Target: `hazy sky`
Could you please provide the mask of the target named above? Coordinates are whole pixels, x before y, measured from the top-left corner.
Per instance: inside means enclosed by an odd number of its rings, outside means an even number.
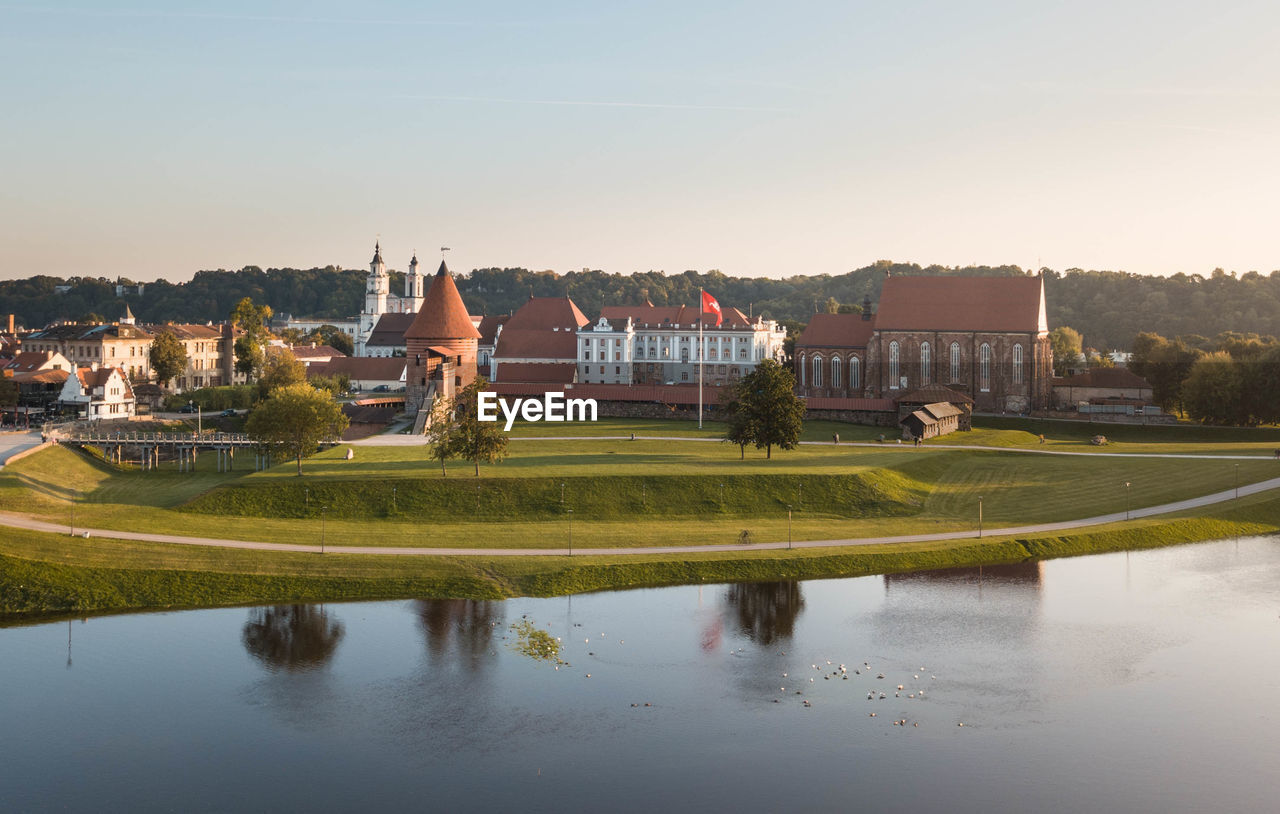
[[[377,234],[389,265],[403,270],[414,247],[429,261],[447,244],[454,269],[493,266],[616,271],[718,269],[735,276],[841,273],[882,258],[925,263],[1104,268],[1150,273],[1276,270],[1280,137],[1280,4],[1273,2],[1026,2],[557,2],[271,2],[0,2],[0,149],[0,278],[46,273],[186,279],[198,268],[367,264]]]

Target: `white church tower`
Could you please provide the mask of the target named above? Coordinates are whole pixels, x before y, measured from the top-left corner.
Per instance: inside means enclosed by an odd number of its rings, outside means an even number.
[[[366,298],[365,305],[359,319],[354,351],[357,356],[365,356],[365,345],[380,317],[388,311],[389,279],[380,251],[380,241],[375,246],[375,254],[370,264],[370,270],[366,283]]]
[[[405,292],[400,311],[404,313],[417,313],[422,305],[424,293],[423,277],[418,272],[418,260],[415,252],[409,264],[409,270],[405,280]]]

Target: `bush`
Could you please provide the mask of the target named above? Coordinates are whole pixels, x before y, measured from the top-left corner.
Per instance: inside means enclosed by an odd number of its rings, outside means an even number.
[[[257,399],[257,388],[252,385],[235,385],[231,386],[209,387],[166,396],[164,402],[165,411],[175,411],[190,402],[196,404],[205,412],[214,412],[230,408],[241,409],[252,407]]]

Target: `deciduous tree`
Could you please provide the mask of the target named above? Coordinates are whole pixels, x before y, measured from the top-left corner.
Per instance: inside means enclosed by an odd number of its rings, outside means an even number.
[[[162,387],[168,387],[170,381],[185,370],[188,362],[188,356],[184,345],[175,335],[161,329],[156,333],[149,350],[149,356],[150,366],[157,376],[157,380]]]
[[[758,448],[766,449],[766,457],[771,458],[772,448],[791,449],[798,444],[803,427],[804,403],[794,392],[795,380],[790,371],[773,360],[764,360],[750,373],[738,381],[731,397],[737,404],[733,411],[734,438],[726,435],[726,439],[738,443],[752,443]]]
[[[337,440],[348,425],[348,420],[339,407],[326,392],[317,391],[306,383],[289,385],[272,391],[271,397],[261,402],[250,413],[245,426],[246,432],[259,443],[276,451],[283,457],[291,457],[297,460],[298,475],[302,474],[301,462],[303,458],[312,456],[322,442]]]

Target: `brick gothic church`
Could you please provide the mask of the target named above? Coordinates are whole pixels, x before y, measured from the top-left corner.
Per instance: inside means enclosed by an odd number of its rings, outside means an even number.
[[[480,335],[469,315],[446,264],[442,261],[416,316],[404,335],[407,349],[406,392],[406,411],[413,415],[425,408],[429,409],[435,397],[451,398],[457,391],[473,382],[477,375],[477,352]]]
[[[879,305],[873,314],[869,297],[864,301],[862,314],[816,314],[796,343],[794,356],[798,389],[801,396],[859,398],[896,398],[926,385],[942,385],[973,398],[975,411],[1022,412],[1049,408],[1052,397],[1052,355],[1049,344],[1043,278],[1039,275],[1020,277],[927,277],[889,276],[884,282]]]

